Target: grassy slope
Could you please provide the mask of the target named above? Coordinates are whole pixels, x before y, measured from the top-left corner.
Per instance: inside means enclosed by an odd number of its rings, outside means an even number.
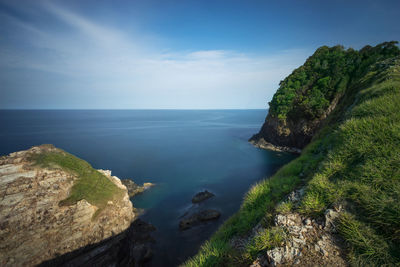
[[[72,188],[69,197],[59,203],[62,205],[70,205],[74,204],[78,201],[84,199],[93,205],[97,206],[100,211],[107,205],[107,201],[119,198],[123,195],[123,190],[120,189],[104,175],[92,168],[92,166],[87,162],[59,149],[57,152],[51,151],[46,151],[39,154],[35,154],[30,158],[37,166],[51,168],[62,168],[62,169],[78,176],[78,178]]]
[[[348,210],[339,220],[340,233],[349,245],[349,261],[354,265],[392,265],[400,262],[400,114],[400,58],[395,65],[387,69],[377,68],[372,70],[347,92],[343,100],[327,124],[303,151],[301,156],[279,170],[274,176],[255,185],[247,194],[239,211],[223,224],[219,230],[201,248],[197,255],[184,264],[188,266],[229,266],[249,263],[261,251],[272,247],[278,243],[280,237],[273,228],[252,243],[246,253],[240,253],[232,249],[229,243],[232,238],[246,233],[261,221],[269,225],[277,204],[283,197],[295,188],[303,185],[307,186],[306,193],[298,212],[317,217],[335,202],[346,201],[350,204]]]

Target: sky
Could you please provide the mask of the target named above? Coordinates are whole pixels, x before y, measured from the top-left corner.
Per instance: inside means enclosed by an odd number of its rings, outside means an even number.
[[[56,1],[46,0],[0,0],[0,109],[266,109],[281,80],[302,64],[319,46],[340,44],[358,49],[368,44],[375,45],[384,41],[400,40],[400,1],[371,0],[355,1],[308,1],[214,0],[189,0],[175,1],[163,0],[97,1],[74,0]]]

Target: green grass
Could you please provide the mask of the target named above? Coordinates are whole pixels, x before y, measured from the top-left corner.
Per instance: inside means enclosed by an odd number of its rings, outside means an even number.
[[[344,119],[331,135],[332,147],[322,164],[320,169],[316,171],[309,183],[306,194],[301,206],[301,211],[308,215],[317,216],[335,202],[345,200],[354,205],[350,215],[339,221],[342,235],[351,247],[350,260],[355,266],[364,263],[377,266],[382,264],[391,265],[400,262],[400,111],[400,69],[398,64],[387,71],[380,73],[379,80],[359,92],[356,96],[356,105],[344,115]]]
[[[353,82],[333,114],[328,118],[326,124],[303,151],[301,156],[280,169],[274,176],[253,186],[246,195],[238,212],[225,222],[215,234],[200,249],[197,255],[187,261],[185,266],[239,266],[256,257],[258,253],[277,245],[279,239],[271,236],[272,226],[249,244],[245,252],[235,251],[230,245],[230,239],[247,234],[259,222],[263,220],[268,222],[275,212],[287,212],[294,207],[287,203],[276,206],[289,192],[302,185],[306,185],[306,194],[297,210],[303,214],[315,217],[321,216],[326,209],[339,202],[346,202],[350,208],[338,221],[339,232],[349,246],[348,259],[351,265],[388,266],[400,264],[400,106],[400,58],[387,69],[377,68],[373,69],[362,78]]]
[[[279,227],[272,227],[263,230],[250,241],[247,245],[245,249],[244,257],[250,261],[254,261],[259,253],[278,246],[281,246],[286,236],[285,232]]]
[[[293,203],[289,201],[284,201],[286,202],[283,202],[277,205],[276,210],[276,212],[283,214],[287,214],[291,212],[294,207],[293,208]]]
[[[374,266],[390,265],[394,264],[390,252],[388,245],[384,238],[380,235],[376,233],[374,229],[366,224],[357,219],[352,215],[348,213],[343,213],[339,219],[339,232],[351,246],[348,257],[350,259],[350,263],[354,266],[367,266],[376,265]]]
[[[307,175],[322,159],[321,155],[318,151],[314,151],[315,146],[310,146],[307,150],[315,152],[296,159],[283,167],[272,177],[258,183],[251,188],[246,195],[239,211],[226,221],[212,237],[212,238],[201,247],[197,255],[190,259],[184,264],[187,266],[225,266],[240,265],[244,262],[248,261],[249,257],[234,250],[230,245],[230,241],[233,237],[247,234],[256,224],[262,220],[268,224],[270,216],[274,211],[274,208],[281,199],[303,183],[306,179],[299,176],[307,177]],[[257,248],[251,251],[252,258]]]
[[[34,165],[46,168],[60,168],[77,176],[78,178],[74,184],[68,197],[60,202],[59,205],[72,205],[83,199],[87,200],[91,204],[97,206],[99,209],[95,216],[106,206],[109,200],[116,200],[123,196],[123,191],[120,189],[105,176],[96,170],[87,162],[61,150],[57,149],[56,151],[52,150],[47,151],[47,150],[37,154],[32,154],[30,160],[34,162]]]

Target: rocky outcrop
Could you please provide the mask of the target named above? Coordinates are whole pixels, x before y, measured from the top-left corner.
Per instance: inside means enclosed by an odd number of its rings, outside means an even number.
[[[210,221],[217,220],[221,215],[220,211],[213,209],[202,209],[202,202],[216,195],[206,190],[196,194],[192,199],[192,204],[190,208],[180,217],[181,219],[179,223],[179,230],[186,230],[193,227],[206,223]]]
[[[24,151],[16,152],[0,158],[0,266],[33,266],[71,252],[100,243],[105,240],[117,238],[107,246],[123,239],[130,228],[135,216],[126,188],[117,177],[111,175],[111,171],[102,171],[108,179],[125,193],[113,197],[99,213],[99,208],[86,200],[82,199],[71,205],[60,205],[60,202],[68,197],[74,184],[78,178],[73,172],[69,172],[56,166],[40,167],[34,165],[30,160],[32,155],[47,152],[59,152],[62,151],[50,145],[44,145]]]
[[[192,203],[199,203],[204,201],[214,196],[214,194],[206,190],[201,192],[200,192],[195,195],[192,199]]]
[[[281,119],[273,116],[269,113],[260,131],[248,140],[254,145],[261,148],[275,151],[279,151],[295,153],[300,153],[302,148],[304,148],[310,142],[312,138],[320,128],[322,124],[328,116],[336,107],[342,95],[338,94],[332,101],[329,107],[325,110],[324,114],[317,119],[310,120],[303,118],[289,119],[291,118]]]
[[[221,214],[219,211],[211,209],[207,210],[205,210],[198,212],[197,212],[184,218],[180,221],[179,226],[180,230],[185,230],[190,228],[196,225],[207,222],[208,221],[215,220],[219,218]]]
[[[252,265],[252,267],[269,266],[291,266],[295,265],[302,266],[348,266],[346,261],[343,242],[340,237],[336,234],[335,221],[342,210],[342,205],[338,205],[333,209],[328,209],[325,213],[325,217],[318,219],[314,219],[303,216],[297,212],[281,213],[276,214],[274,218],[274,225],[283,230],[286,234],[285,242],[282,246],[273,248],[260,255]],[[303,193],[303,189],[292,192],[285,201],[291,201],[296,206]],[[260,231],[260,225],[257,230]],[[255,230],[255,235],[258,233]]]
[[[44,267],[61,266],[65,267],[88,266],[118,266],[122,267],[129,266],[148,266],[153,255],[152,246],[155,241],[150,234],[157,229],[153,226],[145,222],[140,219],[136,219],[129,227],[128,229],[117,235],[111,237],[98,243],[89,245],[40,264],[39,266]]]
[[[140,186],[130,179],[122,179],[121,181],[123,185],[125,185],[128,191],[129,197],[133,197],[138,194],[142,193],[146,190],[154,186],[156,184],[150,183],[143,183],[143,186]]]

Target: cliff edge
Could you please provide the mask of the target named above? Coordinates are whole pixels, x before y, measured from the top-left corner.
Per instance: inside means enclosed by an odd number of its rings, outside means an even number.
[[[272,176],[253,185],[245,196],[239,211],[228,219],[200,249],[197,255],[185,262],[185,266],[249,266],[253,267],[282,266],[399,266],[400,262],[400,178],[400,51],[395,42],[387,42],[373,47],[367,46],[359,51],[337,47],[321,47],[304,65],[283,81],[271,104],[267,121],[260,133],[253,138],[254,143],[263,138],[277,146],[294,145],[298,148],[304,146],[299,157],[282,167]],[[340,73],[349,74],[343,91],[331,84],[341,83]],[[314,121],[316,126],[305,130],[301,125],[311,125]],[[324,68],[317,72],[309,71],[313,68]],[[334,108],[324,117],[332,103]],[[304,133],[312,133],[307,139]],[[321,78],[318,73],[328,78]],[[274,133],[278,139],[273,139]]]
[[[366,46],[358,51],[351,48],[347,49],[339,45],[332,47],[323,46],[317,49],[313,55],[307,59],[305,63],[294,71],[279,84],[280,86],[269,105],[269,111],[265,121],[258,133],[251,137],[249,141],[257,147],[279,151],[283,151],[299,153],[310,142],[329,116],[336,108],[338,104],[348,90],[355,85],[374,63],[399,55],[395,41],[380,44],[374,47]]]
[[[16,152],[0,158],[0,266],[33,266],[86,246],[94,244],[122,233],[129,228],[135,217],[135,213],[126,188],[117,177],[111,176],[111,172],[94,170],[88,163],[71,155],[66,152],[51,145],[40,145],[24,151]]]

